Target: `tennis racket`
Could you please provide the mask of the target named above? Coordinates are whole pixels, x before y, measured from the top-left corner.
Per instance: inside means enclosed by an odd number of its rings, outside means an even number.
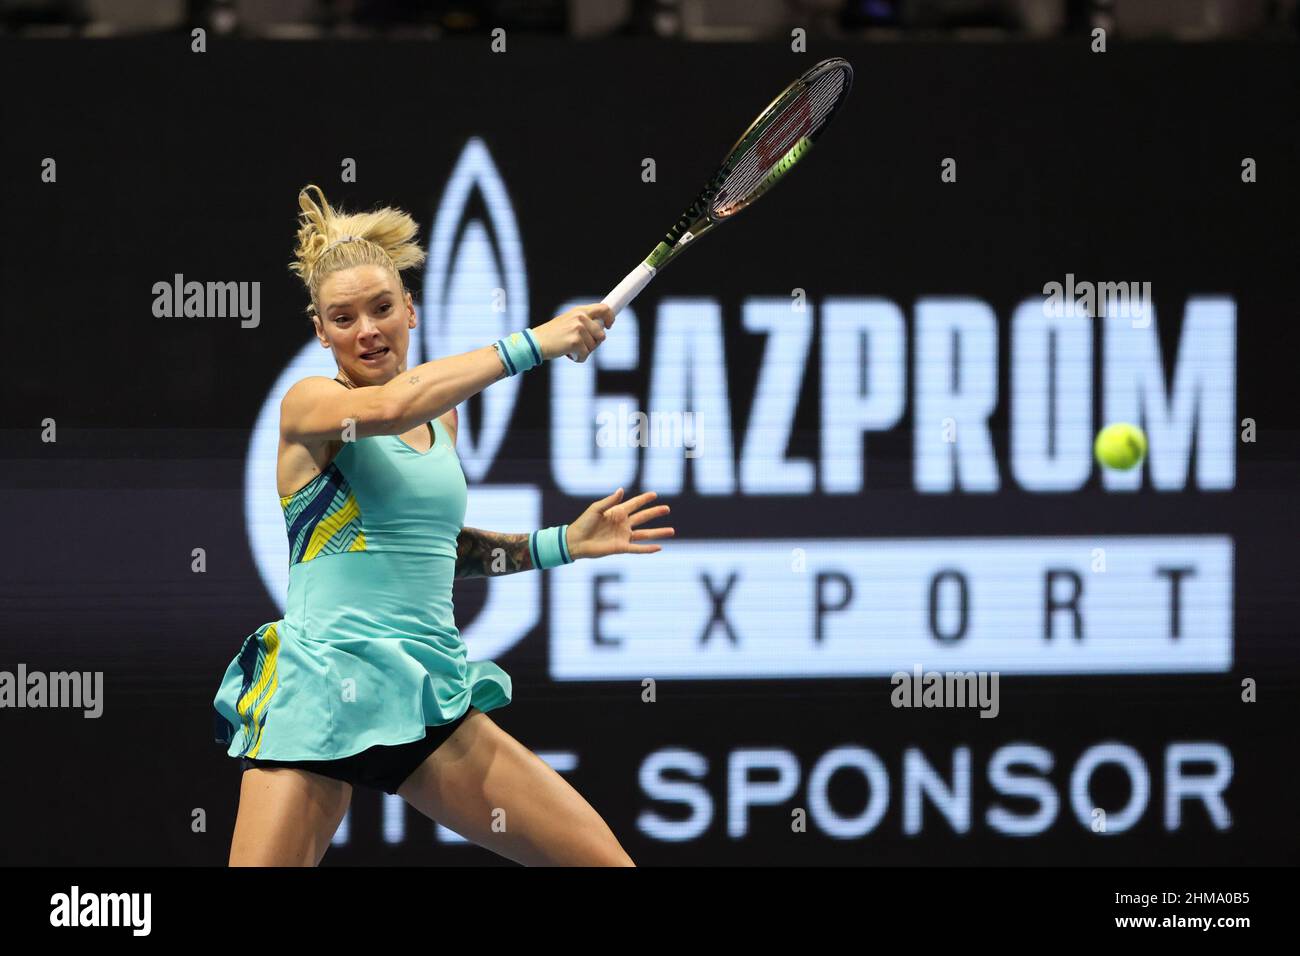
[[[784,89],[759,115],[732,147],[715,173],[657,246],[602,301],[617,315],[648,285],[650,281],[693,242],[764,195],[801,160],[824,131],[851,90],[853,70],[843,58],[829,58],[818,63]],[[568,353],[568,358],[578,361],[575,353]]]

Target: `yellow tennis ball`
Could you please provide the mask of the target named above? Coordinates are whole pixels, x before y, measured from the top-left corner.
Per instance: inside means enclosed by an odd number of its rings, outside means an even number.
[[[1140,464],[1147,452],[1147,440],[1143,431],[1137,426],[1127,423],[1113,423],[1102,429],[1095,438],[1094,451],[1097,460],[1104,466],[1119,470],[1128,470]]]

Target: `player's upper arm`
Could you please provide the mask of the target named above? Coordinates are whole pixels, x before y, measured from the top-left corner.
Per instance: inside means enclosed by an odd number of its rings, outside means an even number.
[[[281,401],[280,428],[282,436],[291,441],[339,440],[349,420],[355,423],[355,438],[395,433],[394,411],[388,391],[382,386],[368,386],[350,389],[329,378],[312,376],[295,383],[286,393]]]

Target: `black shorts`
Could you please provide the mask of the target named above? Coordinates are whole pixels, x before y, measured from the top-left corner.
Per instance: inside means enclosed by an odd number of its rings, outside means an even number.
[[[376,745],[360,752],[340,759],[287,761],[241,758],[241,771],[252,768],[287,767],[302,769],[357,785],[395,794],[400,786],[423,761],[441,745],[471,713],[472,708],[467,708],[466,712],[458,718],[446,724],[428,726],[422,739],[398,745]]]

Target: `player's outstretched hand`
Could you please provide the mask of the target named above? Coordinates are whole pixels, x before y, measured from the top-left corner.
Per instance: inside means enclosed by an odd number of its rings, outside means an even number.
[[[593,558],[626,553],[646,554],[661,551],[661,546],[641,543],[647,540],[674,536],[675,532],[672,527],[642,528],[638,526],[669,513],[669,505],[643,508],[658,496],[652,491],[643,493],[627,501],[622,501],[624,489],[620,487],[615,493],[590,505],[582,515],[569,525],[566,535],[566,545],[572,558]]]

